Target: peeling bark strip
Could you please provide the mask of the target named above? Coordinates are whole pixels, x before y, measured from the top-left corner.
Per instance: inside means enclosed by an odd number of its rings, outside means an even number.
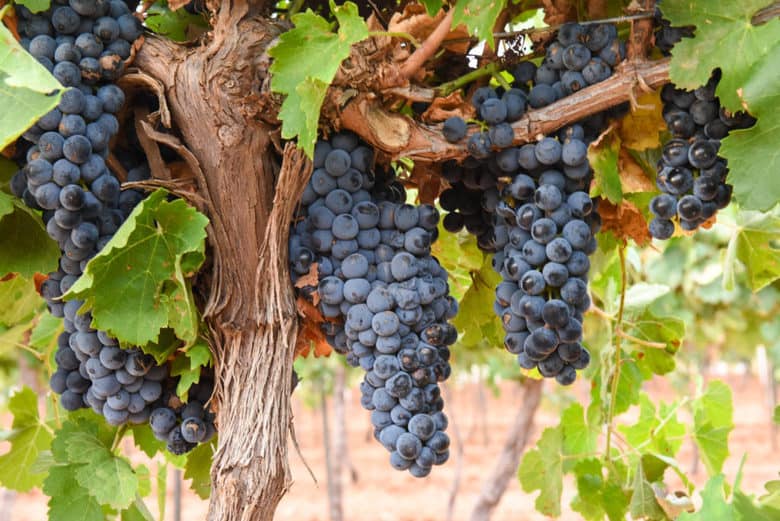
[[[609,79],[581,90],[545,107],[531,111],[512,125],[515,135],[514,144],[518,145],[538,140],[541,135],[549,135],[562,127],[632,99],[635,89],[657,88],[669,81],[669,59],[651,62],[624,62]],[[454,144],[447,142],[441,132],[441,125],[426,125],[418,123],[402,115],[384,111],[377,106],[373,96],[360,94],[343,108],[341,116],[342,126],[357,133],[363,140],[386,153],[393,159],[404,157],[423,162],[438,162],[452,159],[461,160],[467,156],[466,139]],[[477,132],[477,128],[471,128],[469,135]]]
[[[190,154],[184,156],[196,174],[199,194],[205,200],[212,226],[208,237],[215,266],[204,317],[212,336],[217,381],[216,392],[220,437],[212,468],[212,492],[208,519],[214,521],[260,521],[272,519],[277,505],[290,484],[287,443],[291,420],[290,391],[293,355],[298,322],[287,265],[288,225],[311,170],[311,165],[292,143],[287,145],[281,170],[276,162],[270,127],[259,118],[259,92],[267,74],[267,64],[260,62],[267,45],[278,35],[279,29],[246,4],[225,2],[216,18],[211,40],[202,47],[189,49],[150,35],[136,57],[135,66],[162,85],[173,122]]]
[[[471,521],[488,521],[493,511],[498,504],[509,482],[516,474],[524,447],[528,442],[533,429],[535,414],[540,402],[543,380],[528,380],[523,385],[524,390],[520,409],[508,434],[504,446],[490,475],[485,482],[470,517]]]

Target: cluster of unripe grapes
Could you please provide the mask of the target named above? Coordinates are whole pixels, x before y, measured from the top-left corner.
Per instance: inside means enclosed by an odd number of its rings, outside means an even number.
[[[112,425],[143,424],[156,417],[168,418],[168,423],[158,419],[155,434],[168,443],[169,451],[179,454],[212,437],[215,431],[212,415],[202,407],[211,395],[212,385],[205,384],[192,391],[200,399],[185,407],[174,394],[178,378],[170,376],[167,364],[157,365],[153,357],[134,347],[120,346],[116,338],[92,327],[92,315],[81,300],[62,301],[62,297],[85,271],[87,263],[106,245],[144,196],[140,190],[120,190],[120,181],[106,164],[111,142],[120,130],[117,114],[126,102],[124,92],[113,83],[122,73],[133,41],[141,35],[141,26],[122,0],[72,0],[68,2],[56,1],[48,11],[34,15],[22,6],[17,6],[22,45],[48,69],[66,89],[57,107],[41,118],[24,136],[29,143],[23,167],[10,179],[11,191],[31,208],[40,211],[48,233],[57,242],[62,253],[58,270],[48,274],[40,289],[52,315],[63,318],[64,331],[59,335],[56,356],[57,369],[51,376],[50,385],[67,411],[90,407]],[[127,173],[128,182],[149,179],[150,170],[139,153],[119,157]]]
[[[294,279],[317,266],[319,281],[316,292],[319,309],[326,320],[322,325],[328,341],[336,351],[345,355],[348,363],[367,372],[361,385],[361,403],[371,414],[375,437],[390,453],[390,465],[418,477],[428,476],[433,466],[444,463],[448,457],[449,438],[444,432],[448,424],[438,383],[450,376],[449,347],[457,338],[457,331],[446,321],[457,313],[457,302],[450,297],[446,271],[431,254],[431,245],[437,236],[438,212],[433,206],[405,204],[406,191],[391,173],[373,166],[373,151],[349,133],[340,133],[317,143],[314,155],[314,172],[302,196],[300,209],[293,227],[289,246],[291,269]]]

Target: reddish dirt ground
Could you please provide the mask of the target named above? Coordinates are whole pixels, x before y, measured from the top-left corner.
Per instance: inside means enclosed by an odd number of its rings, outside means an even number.
[[[359,392],[353,391],[347,395],[346,417],[349,436],[349,457],[358,474],[358,480],[352,483],[345,473],[343,501],[345,520],[398,521],[444,521],[450,491],[458,464],[455,454],[444,467],[437,467],[428,478],[417,480],[405,473],[393,471],[387,462],[387,454],[370,436],[367,429],[368,419],[358,404]],[[475,500],[500,451],[507,430],[518,407],[519,388],[507,382],[498,398],[486,390],[484,405],[478,404],[476,387],[471,384],[457,386],[447,404],[464,438],[461,480],[454,511],[454,520],[467,520]],[[765,482],[778,476],[780,463],[771,445],[771,434],[764,395],[757,379],[734,376],[726,378],[734,393],[736,427],[730,438],[731,454],[724,469],[729,481],[733,480],[742,455],[747,452],[742,488],[751,493],[760,493]],[[324,521],[329,520],[324,452],[322,448],[322,419],[319,411],[305,408],[295,399],[294,407],[296,432],[302,455],[318,479],[314,482],[292,446],[290,461],[294,482],[289,493],[279,505],[276,520],[295,521]],[[39,492],[17,495],[5,491],[0,496],[0,521],[41,521],[46,519],[46,498]],[[515,479],[510,484],[493,518],[516,521],[535,521],[549,518],[536,513],[533,507],[534,496],[524,493]],[[561,394],[553,393],[544,400],[538,412],[534,440],[545,426],[555,425]],[[207,503],[186,491],[182,500],[182,519],[189,521],[205,519]],[[661,379],[648,384],[646,388],[655,399],[669,401],[673,395]],[[574,492],[573,483],[568,479],[564,484],[563,521],[581,519],[567,507]],[[690,443],[686,442],[679,458],[682,468],[688,470],[694,457]],[[703,466],[699,465],[698,472],[689,475],[698,487],[707,480]],[[169,478],[168,505],[165,520],[173,520],[171,482]],[[582,398],[587,391],[583,384],[576,384],[575,393]],[[151,511],[157,517],[156,500],[147,499]],[[3,418],[2,425],[7,427],[9,418]],[[551,393],[553,385],[548,385],[545,390]]]

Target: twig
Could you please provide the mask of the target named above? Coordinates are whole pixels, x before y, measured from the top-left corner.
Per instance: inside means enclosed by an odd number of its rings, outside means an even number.
[[[436,51],[444,40],[447,34],[449,34],[454,14],[454,9],[450,9],[445,15],[434,30],[425,41],[403,64],[400,71],[401,75],[406,78],[411,78]]]
[[[550,135],[560,128],[629,100],[634,89],[643,84],[651,88],[658,88],[669,81],[669,59],[655,61],[626,62],[617,67],[615,74],[603,82],[590,86],[545,107],[530,111],[522,118],[512,124],[514,131],[514,145],[536,141],[539,135]],[[466,138],[454,144],[447,142],[442,135],[441,125],[425,125],[399,114],[389,112],[378,106],[375,96],[363,93],[357,96],[342,109],[341,118],[343,128],[351,130],[368,143],[388,155],[391,160],[405,157],[413,161],[430,162],[440,162],[453,159],[460,160],[467,157]],[[475,127],[468,130],[470,135],[480,130]]]
[[[604,457],[606,461],[611,462],[611,452],[612,424],[615,412],[615,404],[617,397],[618,386],[621,368],[621,363],[622,347],[621,336],[616,334],[614,343],[615,347],[615,352],[614,371],[611,376],[610,400],[607,421],[607,428]],[[627,280],[625,250],[625,246],[621,245],[618,249],[621,271],[621,288],[619,305],[617,319],[616,332],[620,330],[624,311],[626,288],[627,290]]]
[[[751,22],[754,25],[761,25],[767,22],[776,17],[780,16],[780,2],[776,2],[760,10],[752,17]]]

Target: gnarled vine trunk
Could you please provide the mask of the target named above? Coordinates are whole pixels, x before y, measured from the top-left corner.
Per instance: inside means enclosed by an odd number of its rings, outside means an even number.
[[[225,2],[217,15],[208,44],[190,49],[150,36],[136,57],[135,66],[162,85],[173,125],[184,142],[179,149],[196,177],[198,196],[210,218],[209,243],[214,264],[204,316],[211,333],[217,384],[219,442],[212,469],[213,490],[208,518],[214,521],[271,520],[277,505],[290,483],[287,459],[287,438],[291,423],[290,392],[292,365],[297,329],[297,315],[287,267],[288,224],[311,169],[308,160],[290,144],[285,150],[281,167],[274,158],[273,128],[260,119],[259,93],[268,73],[263,57],[268,44],[278,35],[279,29],[253,11],[252,6],[242,2]],[[177,141],[169,133],[163,142]]]

